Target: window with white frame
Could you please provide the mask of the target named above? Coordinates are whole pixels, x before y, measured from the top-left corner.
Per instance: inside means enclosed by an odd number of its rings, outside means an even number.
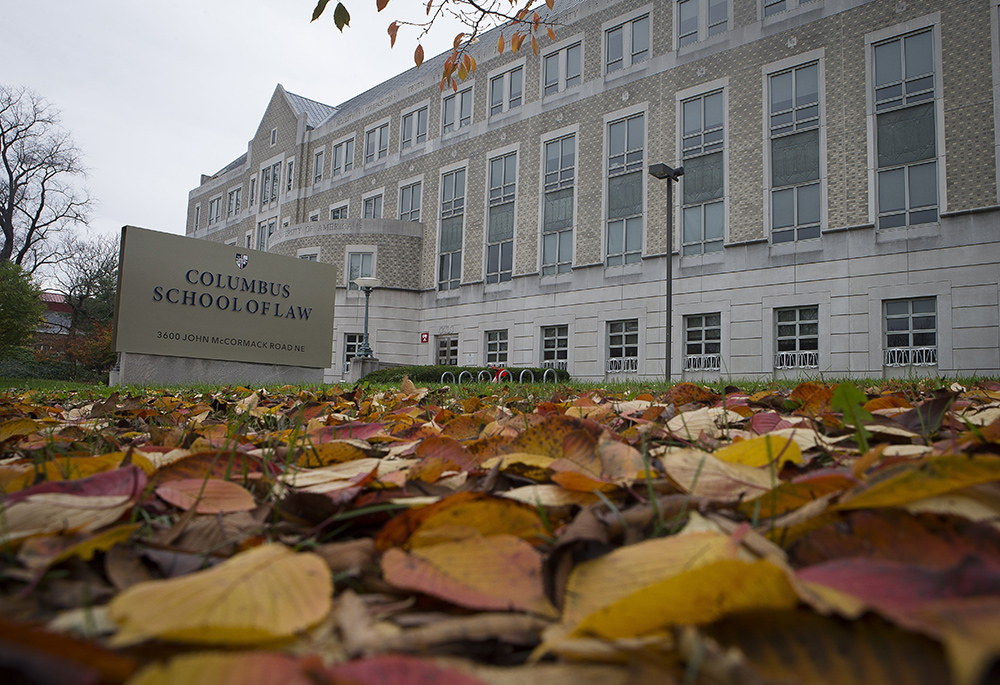
[[[334,146],[333,151],[333,160],[332,175],[336,176],[353,170],[354,154],[354,139],[342,141],[342,142]]]
[[[256,174],[250,177],[249,187],[248,206],[254,206],[256,200],[257,176]]]
[[[406,149],[412,146],[419,145],[425,143],[427,138],[428,108],[425,106],[414,111],[404,114],[402,118],[401,133],[401,149]]]
[[[459,288],[461,281],[461,260],[463,236],[465,187],[466,172],[464,168],[442,174],[441,217],[438,286],[439,291]]]
[[[353,358],[357,357],[360,349],[363,343],[364,335],[361,333],[345,333],[344,356],[344,373],[348,373],[350,368],[350,364]]]
[[[643,238],[644,115],[640,113],[629,117],[610,122],[607,129],[608,148],[607,237],[606,265],[611,266],[640,262]]]
[[[934,63],[933,28],[922,31],[875,44],[873,48],[874,68],[874,93],[877,176],[878,228],[891,228],[938,221],[936,121],[935,111],[936,79]]]
[[[318,261],[318,253],[304,253],[299,255],[298,254],[298,258],[303,260],[310,261]]]
[[[389,135],[389,125],[386,123],[375,128],[368,130],[365,137],[365,164],[369,164],[386,157],[388,153]]]
[[[276,229],[276,219],[272,218],[258,223],[257,232],[257,250],[266,252],[269,246],[271,237]]]
[[[227,202],[227,217],[233,217],[239,214],[241,209],[241,203],[242,187],[238,187],[229,191]]]
[[[489,170],[489,198],[487,240],[487,259],[486,284],[510,281],[512,276],[514,220],[514,200],[516,193],[516,153],[510,153],[490,160]]]
[[[310,213],[309,217],[309,221],[312,222],[318,222],[320,217],[320,213],[318,211],[316,212]]]
[[[632,320],[612,321],[607,323],[607,373],[634,373],[638,371],[638,320]]]
[[[449,133],[470,125],[472,121],[472,88],[470,87],[444,98],[442,104],[442,133]]]
[[[650,54],[650,28],[649,15],[644,15],[638,18],[626,22],[605,31],[605,73],[609,74],[615,71],[627,68],[648,59]]]
[[[382,194],[377,194],[363,199],[362,208],[363,206],[363,218],[367,219],[371,218],[378,219],[382,218],[382,202],[383,198]]]
[[[374,277],[374,254],[371,252],[353,252],[348,254],[348,290],[359,290],[359,287],[353,281],[359,277]]]
[[[502,74],[490,78],[490,116],[494,116],[521,106],[523,91],[523,67],[519,66]]]
[[[253,238],[252,235],[253,231],[248,231],[245,235],[245,246],[248,250],[252,248],[252,242]]]
[[[680,47],[700,41],[728,30],[729,24],[729,0],[679,0],[676,5],[677,45]]]
[[[819,368],[818,306],[811,306],[779,309],[775,310],[775,369]]]
[[[711,313],[689,316],[685,316],[685,348],[684,371],[717,371],[721,369],[721,313]]]
[[[763,16],[768,17],[778,13],[816,2],[816,0],[763,0]]]
[[[263,168],[261,172],[260,205],[264,206],[277,200],[279,195],[281,171],[281,162],[277,162],[270,166]]]
[[[813,63],[769,75],[769,118],[771,165],[771,239],[773,243],[820,238],[821,213],[820,154],[819,64]]]
[[[459,340],[457,335],[440,335],[436,337],[436,364],[457,366],[458,362]]]
[[[325,150],[319,150],[314,154],[313,167],[313,184],[323,181],[324,163]]]
[[[340,220],[348,218],[348,206],[349,205],[345,204],[340,206],[334,207],[330,209],[330,220]]]
[[[415,221],[420,221],[421,191],[421,183],[417,182],[401,187],[400,192],[399,215],[400,220]]]
[[[200,209],[201,205],[195,205],[194,212],[194,229],[198,229],[200,221]]]
[[[221,217],[221,196],[209,200],[208,207],[208,212],[207,223],[209,226],[220,221]]]
[[[568,363],[568,325],[563,325],[542,327],[542,359],[541,364],[542,368],[549,368],[566,370]]]
[[[724,152],[725,135],[724,126],[724,93],[720,90],[686,100],[681,103],[683,168],[681,201],[682,207],[682,255],[690,255],[722,251],[725,228],[725,182],[726,174]]]
[[[543,95],[551,95],[578,86],[582,83],[582,43],[578,42],[567,47],[551,52],[544,56],[542,65],[543,75]]]
[[[287,160],[286,177],[286,192],[290,192],[293,184],[293,180],[294,160]]]
[[[270,146],[273,146],[272,147],[276,144],[277,130],[276,128],[272,128],[270,132]]]
[[[884,301],[884,327],[885,333],[883,353],[883,365],[888,367],[911,366],[932,366],[937,364],[937,324],[936,297],[926,297]]]
[[[569,272],[572,267],[576,139],[575,134],[546,142],[544,154],[544,189],[542,227],[542,276]]]
[[[505,328],[504,330],[487,331],[485,334],[486,350],[486,358],[487,364],[502,366],[506,366],[508,362],[508,332]]]

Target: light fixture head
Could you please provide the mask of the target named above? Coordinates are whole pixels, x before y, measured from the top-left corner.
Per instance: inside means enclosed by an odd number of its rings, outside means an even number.
[[[684,172],[682,167],[673,168],[666,164],[662,163],[656,163],[658,164],[653,164],[648,167],[648,173],[658,179],[669,179],[676,182]]]
[[[380,279],[372,277],[360,277],[351,281],[361,289],[372,289],[380,287],[382,283]]]

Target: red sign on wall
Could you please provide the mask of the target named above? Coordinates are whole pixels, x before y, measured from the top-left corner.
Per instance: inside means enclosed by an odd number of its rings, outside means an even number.
[[[423,343],[428,343],[429,341],[429,333],[423,332],[420,335],[420,342]]]

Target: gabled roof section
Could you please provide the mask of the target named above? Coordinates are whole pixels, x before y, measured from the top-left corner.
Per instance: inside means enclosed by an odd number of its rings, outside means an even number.
[[[308,128],[313,129],[325,122],[331,116],[338,111],[336,107],[329,105],[286,91],[284,91],[286,98],[293,109],[297,114],[305,113],[307,118],[307,124]]]
[[[238,158],[227,165],[222,169],[211,176],[216,177],[221,176],[243,165],[247,162],[248,155],[245,153]]]

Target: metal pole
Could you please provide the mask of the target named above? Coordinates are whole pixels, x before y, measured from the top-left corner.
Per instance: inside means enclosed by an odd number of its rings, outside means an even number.
[[[672,253],[673,231],[673,191],[674,181],[673,177],[668,177],[667,208],[667,233],[666,277],[665,316],[665,379],[668,385],[671,381],[672,319]]]
[[[364,328],[364,333],[362,347],[359,356],[364,357],[372,357],[372,351],[369,345],[369,299],[373,289],[368,287],[363,288],[366,298],[365,305]]]

